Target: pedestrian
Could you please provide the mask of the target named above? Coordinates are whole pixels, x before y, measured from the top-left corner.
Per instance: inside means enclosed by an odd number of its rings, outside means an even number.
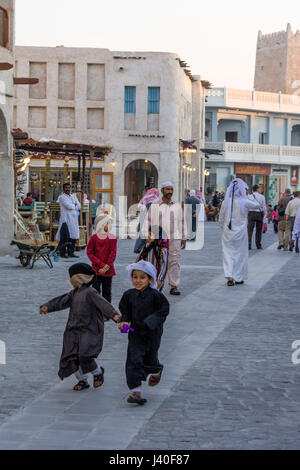
[[[205,204],[206,202],[202,192],[202,187],[200,190],[196,190],[196,198],[199,199],[200,203],[200,206],[198,218],[198,222],[203,222],[207,220],[206,215],[205,208]]]
[[[159,198],[159,192],[157,188],[152,188],[147,191],[140,201],[138,206],[141,212],[140,213],[139,222],[137,227],[138,237],[136,240],[134,248],[134,253],[139,253],[146,244],[146,238],[142,237],[140,232],[144,222],[145,218],[150,207],[153,202],[158,202]]]
[[[26,206],[31,206],[33,201],[32,193],[30,192],[28,193],[27,193],[26,197],[23,201],[23,205]]]
[[[292,238],[295,244],[295,252],[298,253],[299,253],[299,246],[300,228],[300,210],[298,210],[295,220],[292,234]]]
[[[146,381],[149,374],[148,386],[156,386],[160,381],[163,369],[163,365],[159,362],[158,353],[163,332],[163,325],[169,312],[169,303],[165,296],[157,290],[156,279],[156,268],[150,263],[142,260],[127,267],[128,272],[131,278],[133,288],[128,290],[123,294],[119,306],[122,318],[119,328],[122,329],[125,324],[131,327],[134,331],[129,331],[128,338],[128,344],[126,364],[126,374],[127,384],[130,392],[126,402],[142,405],[148,401],[142,397],[141,391],[142,381]]]
[[[189,191],[189,195],[185,200],[185,204],[189,206],[190,204],[191,206],[191,210],[186,212],[188,212],[187,217],[187,239],[192,241],[196,240],[196,236],[198,217],[200,209],[200,201],[196,196],[196,192],[195,190],[191,190]]]
[[[167,273],[168,268],[169,246],[169,240],[165,236],[162,231],[162,227],[159,227],[159,238],[155,239],[153,233],[150,234],[146,243],[146,244],[137,258],[136,262],[142,260],[150,262],[156,269],[157,273],[157,287],[159,291],[163,290],[165,278]]]
[[[117,237],[111,233],[112,224],[112,220],[111,216],[107,214],[96,216],[95,223],[96,232],[89,240],[87,247],[87,255],[92,263],[92,266],[96,274],[93,286],[101,295],[101,286],[102,288],[102,296],[109,302],[111,302],[112,279],[116,274],[114,263],[117,253]]]
[[[271,204],[267,204],[267,223],[269,224],[272,220],[272,213],[273,211],[272,206]]]
[[[285,211],[289,202],[291,201],[291,192],[289,188],[286,188],[282,196],[279,200],[277,205],[278,223],[278,245],[277,249],[284,249],[284,251],[288,251],[290,236],[290,225],[286,222],[285,215]]]
[[[142,230],[143,236],[147,239],[151,231],[151,227],[156,227],[156,230],[161,227],[169,241],[168,277],[168,281],[170,286],[170,295],[180,295],[180,291],[178,289],[180,282],[180,271],[181,249],[186,248],[186,228],[183,209],[180,203],[172,201],[174,186],[172,182],[168,181],[161,184],[161,189],[162,197],[156,202],[151,204],[151,206],[148,211],[148,217],[145,219]],[[159,238],[159,234],[154,234],[154,239]]]
[[[233,286],[236,284],[243,284],[248,278],[248,251],[247,247],[248,243],[247,222],[248,211],[256,209],[260,207],[257,201],[248,199],[246,191],[248,190],[247,184],[239,178],[233,180],[228,188],[223,202],[221,208],[219,221],[221,225],[222,233],[223,267],[228,286]]]
[[[277,205],[275,205],[273,210],[271,214],[271,219],[273,224],[274,232],[274,233],[278,233],[278,218]]]
[[[216,191],[212,199],[212,203],[213,207],[217,208],[218,206],[219,208],[220,198],[219,200],[219,195],[218,191]]]
[[[285,218],[287,226],[289,227],[290,233],[293,233],[293,228],[296,216],[298,211],[300,207],[300,191],[295,191],[294,194],[294,199],[291,200],[288,204],[285,211]],[[291,237],[289,244],[289,251],[293,251],[294,246],[294,242],[292,238]]]
[[[249,245],[248,247],[251,251],[252,238],[254,227],[256,228],[255,236],[255,240],[257,249],[262,249],[261,241],[262,235],[263,221],[264,217],[267,213],[266,201],[264,196],[261,192],[259,185],[254,185],[252,189],[253,193],[249,198],[250,200],[258,202],[259,207],[256,209],[251,209],[248,214],[248,233]]]
[[[61,257],[66,258],[79,258],[79,256],[74,254],[76,241],[79,239],[78,211],[81,209],[81,205],[77,198],[76,194],[71,194],[71,187],[69,183],[65,183],[63,186],[63,194],[59,196],[58,201],[60,208],[60,213],[59,228],[56,235],[56,239],[60,242],[57,251],[59,251]]]
[[[61,380],[68,377],[74,373],[78,381],[73,389],[79,391],[89,388],[88,379],[88,373],[92,373],[94,389],[100,387],[104,381],[104,368],[97,365],[96,360],[102,349],[104,333],[104,316],[118,323],[121,317],[111,304],[98,294],[92,286],[95,274],[91,266],[84,263],[78,263],[73,265],[69,269],[70,281],[73,287],[72,291],[51,300],[44,304],[40,308],[40,314],[45,314],[70,308],[69,315],[63,338],[63,347],[58,374]]]

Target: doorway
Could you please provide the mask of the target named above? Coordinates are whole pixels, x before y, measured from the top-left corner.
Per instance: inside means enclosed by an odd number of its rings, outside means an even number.
[[[144,160],[136,160],[128,165],[125,171],[124,195],[127,196],[127,201],[128,207],[139,202],[145,193],[147,189],[153,188],[157,188],[158,182],[158,173],[156,167],[148,160]]]

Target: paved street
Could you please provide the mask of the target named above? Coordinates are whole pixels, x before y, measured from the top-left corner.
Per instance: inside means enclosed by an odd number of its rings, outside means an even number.
[[[32,271],[21,267],[13,257],[0,258],[1,305],[0,310],[0,339],[6,343],[6,365],[0,365],[0,449],[269,449],[299,449],[300,425],[300,367],[291,363],[292,343],[300,338],[299,315],[300,258],[296,254],[277,250],[276,238],[270,226],[263,240],[264,251],[251,250],[249,261],[249,280],[244,286],[226,287],[222,269],[220,231],[217,224],[207,223],[205,229],[205,245],[201,251],[184,251],[182,258],[182,295],[178,297],[167,296],[171,304],[171,312],[166,324],[159,358],[166,368],[159,387],[151,389],[144,385],[144,394],[149,402],[143,407],[131,407],[126,402],[127,391],[124,370],[126,351],[126,336],[120,334],[115,324],[106,322],[105,342],[100,361],[105,369],[105,383],[101,389],[77,393],[71,390],[76,380],[72,377],[62,382],[57,377],[58,363],[62,345],[62,335],[67,317],[67,310],[40,317],[38,308],[44,301],[70,290],[67,273],[70,260],[60,260],[51,271],[40,261]],[[132,252],[133,240],[121,240],[118,245],[117,274],[113,282],[113,304],[117,306],[122,293],[131,286],[124,267],[136,258]],[[82,261],[88,259],[82,254]]]

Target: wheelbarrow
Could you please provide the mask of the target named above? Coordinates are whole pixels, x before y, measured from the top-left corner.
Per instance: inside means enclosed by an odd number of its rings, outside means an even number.
[[[10,245],[17,245],[19,252],[19,256],[16,258],[19,259],[22,266],[25,267],[29,266],[31,270],[33,269],[35,262],[41,259],[44,260],[49,268],[53,268],[52,262],[50,258],[50,253],[53,248],[51,247],[56,246],[56,243],[46,242],[34,240],[13,240]]]

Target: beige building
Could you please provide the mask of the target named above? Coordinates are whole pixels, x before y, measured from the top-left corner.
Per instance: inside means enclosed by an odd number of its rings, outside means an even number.
[[[14,126],[28,132],[29,136],[38,140],[44,138],[70,142],[108,146],[112,147],[112,153],[103,161],[96,161],[94,165],[93,186],[93,197],[100,203],[106,202],[118,204],[118,196],[128,196],[128,207],[139,200],[146,186],[158,187],[165,180],[172,180],[176,188],[176,197],[182,198],[185,188],[200,188],[204,169],[204,156],[199,150],[204,144],[205,106],[205,83],[198,77],[193,77],[187,69],[187,65],[176,54],[151,52],[113,52],[107,49],[68,48],[60,46],[55,48],[27,47],[16,47],[15,64],[18,76],[38,78],[40,82],[36,85],[16,87],[14,112]],[[43,183],[44,160],[38,155],[32,158],[28,173],[28,188],[42,195]],[[52,162],[54,184],[53,200],[60,189],[58,185],[64,161],[55,158]],[[180,140],[195,140],[193,153],[182,151]],[[76,161],[71,161],[72,172],[76,175]]]
[[[259,30],[257,44],[254,89],[261,91],[276,92],[281,92],[285,94],[289,94],[300,95],[300,31],[293,33],[289,23],[285,31],[277,32],[263,35]]]
[[[14,186],[12,147],[11,130],[12,126],[13,106],[13,68],[14,60],[13,56],[14,44],[14,10],[15,4],[14,0],[0,0],[0,204],[1,208],[0,215],[0,254],[4,254],[9,252],[9,245],[13,237]]]

